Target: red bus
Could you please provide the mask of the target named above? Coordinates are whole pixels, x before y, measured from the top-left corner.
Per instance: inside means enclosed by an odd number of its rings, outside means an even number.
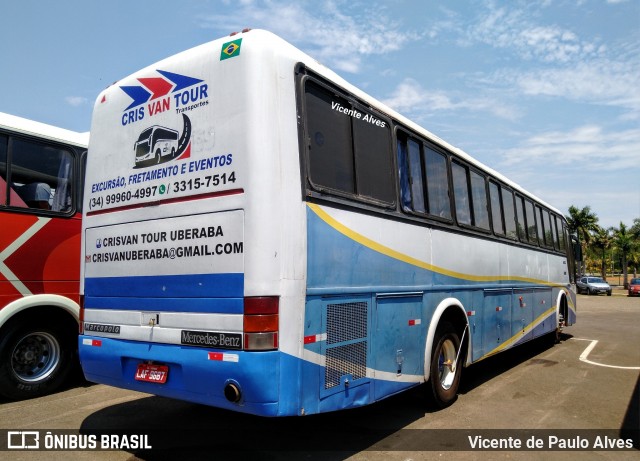
[[[70,131],[6,114],[0,112],[0,395],[12,399],[22,399],[46,394],[61,386],[78,363],[77,351],[82,183],[82,173],[87,149],[89,134]]]

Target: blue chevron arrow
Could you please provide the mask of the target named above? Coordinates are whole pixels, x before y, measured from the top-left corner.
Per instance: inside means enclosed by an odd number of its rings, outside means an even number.
[[[121,86],[120,88],[128,95],[133,99],[133,102],[124,110],[128,110],[134,107],[142,104],[148,101],[152,94],[140,86]]]
[[[156,71],[175,84],[177,86],[171,91],[174,92],[179,91],[190,86],[194,85],[203,81],[203,80],[190,77],[178,74],[173,73],[166,71],[158,70]]]

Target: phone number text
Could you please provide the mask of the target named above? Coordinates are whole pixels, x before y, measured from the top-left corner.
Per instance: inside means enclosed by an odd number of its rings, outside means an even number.
[[[90,210],[127,204],[133,202],[150,198],[156,198],[160,200],[171,194],[177,194],[192,191],[197,191],[232,184],[236,182],[236,175],[235,170],[231,172],[169,182],[163,184],[143,187],[135,189],[96,196],[91,198],[89,202],[89,206]]]

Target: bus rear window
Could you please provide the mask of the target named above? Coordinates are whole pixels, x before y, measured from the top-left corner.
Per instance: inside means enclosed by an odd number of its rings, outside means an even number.
[[[388,121],[378,115],[341,95],[337,91],[331,90],[307,78],[305,85],[305,97],[307,140],[310,184],[316,189],[327,192],[336,192],[340,195],[355,195],[359,198],[392,204],[395,198],[395,191],[391,150],[391,134]]]
[[[327,188],[351,193],[355,192],[353,159],[350,120],[338,111],[331,110],[332,103],[343,106],[348,103],[314,85],[307,84],[306,93],[307,126],[309,138],[309,152],[310,174],[312,183],[319,188]]]

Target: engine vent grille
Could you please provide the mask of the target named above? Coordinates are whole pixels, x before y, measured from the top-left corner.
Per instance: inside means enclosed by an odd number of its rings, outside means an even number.
[[[354,380],[366,377],[367,342],[368,324],[368,302],[350,302],[335,304],[327,304],[326,316],[327,322],[327,335],[325,381],[325,390],[340,385],[342,376],[350,375],[350,379]]]
[[[367,316],[368,306],[366,302],[353,302],[355,303],[332,304],[327,304],[327,344],[334,344],[368,337],[367,336]]]

